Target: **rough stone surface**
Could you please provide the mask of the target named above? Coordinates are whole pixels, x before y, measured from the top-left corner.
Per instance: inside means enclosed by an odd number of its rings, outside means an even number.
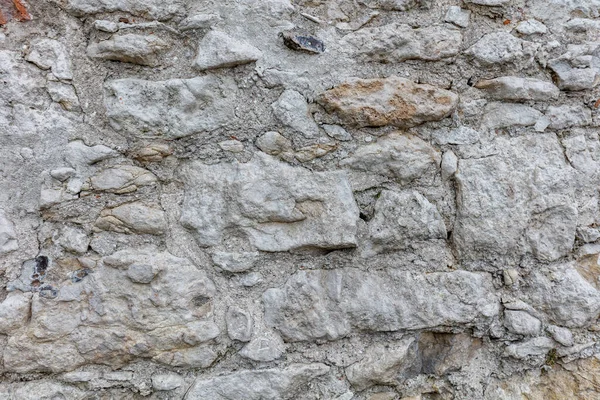
[[[0,399],[21,400],[155,399],[400,400],[597,400],[600,396],[600,137],[600,0],[230,0],[208,1],[176,0],[0,0],[0,365]]]
[[[328,111],[336,113],[344,123],[358,127],[371,126],[375,127],[388,125],[406,128],[418,125],[428,121],[437,121],[450,115],[457,105],[458,97],[452,92],[434,87],[430,85],[420,85],[406,79],[397,77],[392,77],[385,79],[352,79],[322,94],[319,101]]]

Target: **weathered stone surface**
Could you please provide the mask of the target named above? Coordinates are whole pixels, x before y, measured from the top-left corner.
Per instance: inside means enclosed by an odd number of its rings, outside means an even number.
[[[201,70],[230,67],[254,62],[262,57],[262,52],[255,47],[243,41],[235,39],[220,31],[210,30],[203,38],[198,47],[198,55],[194,63],[195,67]]]
[[[441,161],[441,157],[438,151],[421,139],[415,136],[395,134],[380,138],[376,143],[362,146],[349,157],[340,162],[341,166],[365,172],[383,175],[395,179],[404,184],[412,182],[430,182],[437,173],[438,167]]]
[[[344,173],[340,172],[314,173],[282,163],[269,156],[257,154],[250,163],[226,163],[214,165],[207,165],[197,162],[187,164],[180,170],[187,189],[182,210],[181,223],[193,231],[199,244],[203,246],[217,246],[222,240],[225,229],[237,228],[246,233],[253,244],[259,250],[274,252],[313,247],[328,249],[356,247],[356,223],[358,219],[358,211]],[[224,202],[223,198],[230,198],[230,202]]]
[[[67,84],[60,82],[55,82],[49,81],[47,88],[49,93],[53,101],[59,103],[65,110],[70,111],[80,111],[80,106],[78,97],[73,86],[69,84]]]
[[[524,359],[531,356],[544,356],[552,349],[556,347],[555,343],[552,339],[544,337],[539,337],[527,340],[527,341],[509,345],[505,350],[505,354],[516,359]]]
[[[483,259],[493,262],[514,262],[522,254],[533,251],[543,260],[554,260],[566,254],[573,244],[577,214],[573,209],[565,204],[570,204],[574,196],[572,182],[573,170],[564,159],[562,148],[553,134],[536,135],[497,140],[497,154],[485,158],[460,160],[456,176],[457,188],[457,218],[454,229],[453,239],[461,258],[465,260]],[[531,154],[539,155],[534,161]],[[549,238],[547,232],[554,232]]]
[[[375,385],[392,385],[403,378],[403,375],[410,373],[417,356],[417,344],[414,338],[408,338],[396,343],[377,344],[372,346],[366,350],[365,358],[345,369],[346,376],[353,387],[360,391]]]
[[[152,377],[152,385],[155,390],[162,391],[167,391],[171,390],[176,389],[185,385],[184,379],[180,375],[174,374],[157,374]]]
[[[63,43],[52,39],[39,39],[33,41],[30,45],[29,53],[26,56],[26,60],[32,62],[40,68],[46,70],[51,70],[53,75],[59,79],[69,80],[73,78],[71,67],[71,62],[66,48]]]
[[[390,269],[379,272],[364,272],[350,267],[339,270],[321,270],[296,272],[281,289],[269,289],[263,296],[265,307],[265,321],[279,331],[287,341],[297,341],[321,339],[336,340],[356,331],[389,331],[432,328],[440,325],[451,326],[457,324],[472,325],[498,314],[498,304],[493,293],[490,276],[462,271],[443,273],[420,274]]]
[[[318,100],[329,112],[337,114],[344,123],[358,127],[373,126],[384,126],[389,125],[406,128],[419,125],[425,122],[440,120],[450,115],[457,105],[458,97],[455,93],[424,84],[416,84],[409,80],[397,77],[392,77],[384,79],[362,79],[354,78],[323,93]]]
[[[474,86],[485,91],[493,98],[499,100],[522,101],[526,100],[547,101],[558,97],[560,91],[553,83],[536,79],[527,78],[523,78],[515,76],[506,76],[493,79],[480,81]]]
[[[547,33],[547,28],[542,22],[532,19],[519,22],[516,28],[517,32],[525,35],[542,34]]]
[[[510,0],[466,0],[467,3],[476,4],[476,5],[493,6],[499,6],[504,5],[510,2]]]
[[[458,158],[453,151],[448,151],[443,154],[441,165],[442,178],[446,180],[454,176],[458,169]]]
[[[65,226],[61,231],[56,233],[52,239],[67,251],[77,254],[84,254],[88,249],[89,244],[90,240],[88,236],[85,231],[79,228],[74,227],[70,226]]]
[[[228,336],[233,340],[237,340],[243,342],[248,342],[252,337],[254,329],[254,322],[252,317],[249,313],[242,309],[237,307],[229,307],[226,315],[227,329]]]
[[[150,207],[138,202],[125,204],[111,209],[103,210],[100,217],[96,220],[95,226],[100,229],[124,233],[145,233],[155,235],[165,234],[166,226],[164,211],[156,208]]]
[[[265,330],[254,335],[252,340],[238,353],[243,357],[256,361],[266,362],[275,360],[281,357],[285,351],[285,345],[280,336],[271,330]]]
[[[348,46],[359,56],[371,61],[391,63],[414,59],[433,61],[458,55],[462,41],[462,35],[460,31],[448,25],[433,25],[422,28],[414,29],[409,25],[395,23],[374,28],[364,28],[344,37],[342,46]]]
[[[507,128],[513,126],[530,126],[535,125],[537,121],[544,115],[539,111],[531,107],[522,104],[502,103],[490,103],[486,106],[484,116],[482,120],[482,125],[489,129]]]
[[[204,29],[212,27],[215,24],[222,18],[217,14],[196,14],[188,17],[181,21],[179,25],[179,30],[184,31],[195,29]]]
[[[504,323],[507,329],[512,332],[517,334],[530,336],[534,336],[540,333],[541,329],[541,323],[538,319],[523,311],[513,310],[505,310],[504,315],[505,319]]]
[[[212,256],[212,261],[217,267],[225,271],[237,273],[247,271],[253,267],[259,255],[259,252],[236,252],[216,251]]]
[[[473,144],[479,142],[481,134],[477,130],[470,128],[466,126],[461,126],[454,129],[449,130],[445,129],[436,130],[433,134],[433,138],[437,143],[442,145],[447,144],[460,145],[469,144]]]
[[[522,41],[514,36],[506,32],[494,32],[485,35],[469,49],[469,53],[480,63],[485,66],[497,64],[511,63],[515,62],[524,57]]]
[[[167,3],[155,0],[84,0],[68,0],[63,3],[66,10],[78,16],[83,16],[87,14],[93,14],[120,11],[142,16],[154,18],[161,20],[168,19],[182,12],[184,5],[182,0],[175,0]]]
[[[216,400],[260,400],[281,400],[294,398],[301,389],[315,378],[324,375],[329,371],[329,367],[323,364],[293,364],[283,369],[268,369],[255,371],[249,370],[208,378],[201,378],[196,381],[186,395],[185,399],[191,399],[208,398]]]
[[[426,198],[416,191],[396,192],[384,190],[377,199],[374,216],[369,222],[369,235],[375,246],[379,251],[386,250],[391,251],[409,247],[413,242],[435,239],[446,239],[446,228],[442,218],[436,207],[429,202]]]
[[[31,294],[18,291],[9,293],[7,297],[0,303],[0,333],[7,334],[17,330],[25,325],[28,321],[31,302]]]
[[[556,75],[558,87],[562,90],[577,91],[582,90],[591,89],[600,83],[600,59],[598,53],[598,43],[586,43],[581,45],[568,45],[568,52],[555,59],[549,60],[548,65]]]
[[[270,155],[278,155],[284,152],[292,151],[292,145],[290,141],[286,138],[277,132],[270,131],[265,133],[258,138],[256,142],[257,147],[264,152]]]
[[[318,126],[313,119],[310,113],[306,99],[299,92],[288,89],[283,92],[276,102],[271,105],[274,115],[281,123],[306,137],[314,137],[318,135],[319,131]]]
[[[122,130],[135,136],[163,136],[169,138],[176,138],[211,131],[226,125],[233,113],[232,105],[223,93],[227,85],[224,81],[214,76],[203,76],[189,79],[176,79],[155,82],[138,79],[124,79],[107,81],[105,85],[104,103],[107,109],[107,114],[113,127],[118,130]]]
[[[421,373],[432,374],[440,376],[459,371],[464,368],[468,368],[469,363],[478,355],[478,351],[482,348],[482,343],[481,339],[474,338],[466,333],[453,334],[424,332],[419,336],[418,345],[418,358]]]
[[[159,38],[149,35],[126,34],[122,35],[113,35],[110,39],[99,42],[91,43],[86,50],[89,57],[106,60],[118,61],[150,66],[158,65],[158,54],[168,47],[167,43]]]
[[[550,106],[547,110],[546,115],[550,121],[549,127],[553,129],[563,129],[578,126],[586,126],[592,124],[592,117],[590,109],[579,106],[558,106],[560,107]]]
[[[7,217],[4,211],[0,209],[0,254],[1,254],[16,250],[19,248],[17,237],[14,227],[14,225]]]
[[[447,11],[444,18],[444,22],[449,22],[460,27],[464,28],[468,27],[471,13],[471,11],[462,9],[458,6],[450,6]]]
[[[555,324],[568,327],[580,327],[588,325],[596,320],[600,314],[600,293],[582,277],[572,265],[566,264],[550,270],[534,271],[531,278],[531,286],[526,292],[532,305],[539,311],[544,311]]]
[[[81,140],[75,140],[67,144],[67,149],[65,159],[72,167],[76,169],[79,167],[87,165],[92,165],[96,163],[116,156],[117,154],[114,150],[104,145],[88,146]]]
[[[138,189],[138,187],[157,184],[157,177],[149,171],[139,167],[127,165],[119,165],[114,167],[102,170],[90,178],[89,185],[89,190],[100,191],[105,191],[119,194],[124,193],[132,192]]]

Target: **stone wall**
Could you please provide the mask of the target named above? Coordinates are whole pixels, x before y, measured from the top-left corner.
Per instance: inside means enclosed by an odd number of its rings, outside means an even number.
[[[395,400],[600,399],[600,203],[600,0],[56,0],[2,1],[0,8],[0,399]]]

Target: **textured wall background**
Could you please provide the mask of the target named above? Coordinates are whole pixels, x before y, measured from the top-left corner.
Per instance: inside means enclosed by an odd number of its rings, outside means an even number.
[[[0,399],[334,399],[338,400],[447,399],[600,399],[599,185],[600,161],[600,0],[219,0],[44,0],[25,2],[2,0],[0,6]]]

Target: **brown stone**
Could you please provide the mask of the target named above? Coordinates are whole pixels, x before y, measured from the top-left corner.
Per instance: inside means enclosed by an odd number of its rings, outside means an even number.
[[[380,79],[362,79],[354,78],[325,92],[318,98],[318,102],[329,112],[337,114],[344,123],[359,127],[376,127],[390,125],[403,128],[407,128],[427,122],[440,120],[450,115],[457,106],[458,97],[455,93],[426,84],[417,84],[407,79],[395,77]]]

